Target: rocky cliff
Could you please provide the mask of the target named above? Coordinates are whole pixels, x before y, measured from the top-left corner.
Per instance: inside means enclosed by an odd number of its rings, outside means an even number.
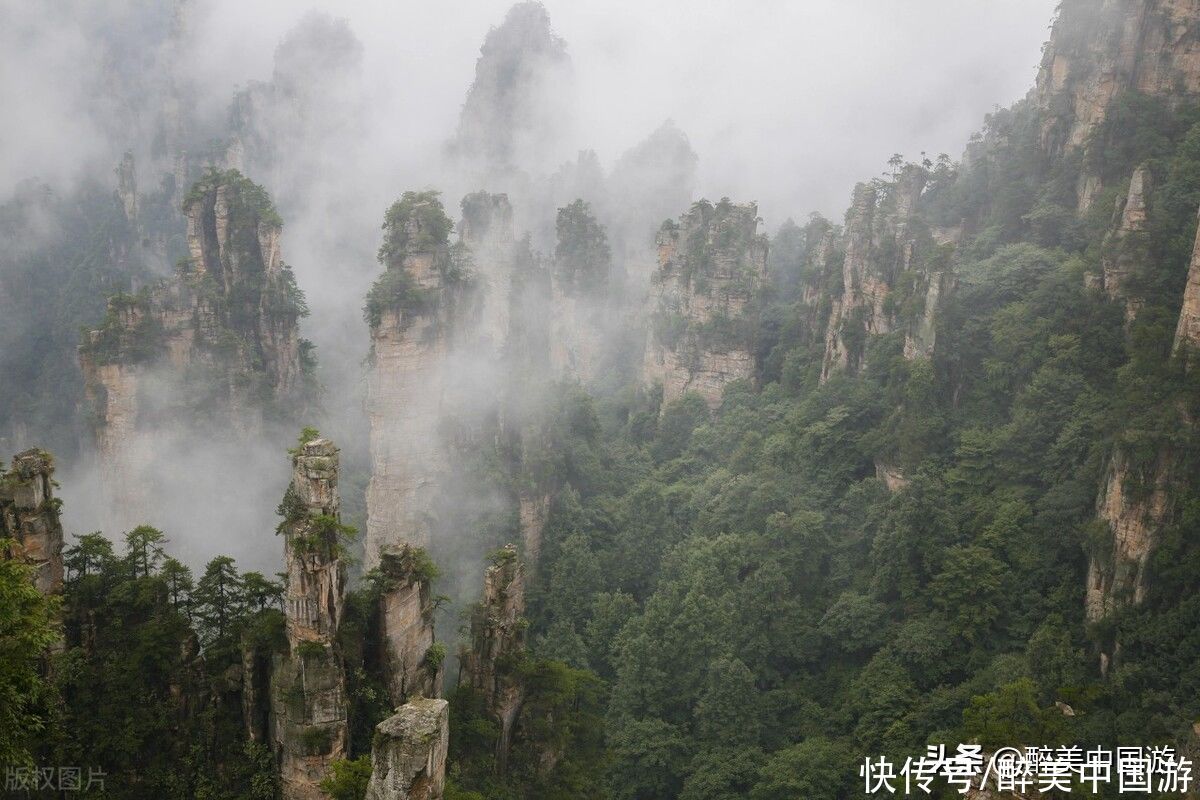
[[[280,254],[281,222],[264,191],[236,172],[212,172],[193,187],[186,200],[188,258],[181,261],[174,276],[133,295],[120,294],[110,298],[103,325],[87,333],[78,352],[100,465],[116,482],[111,486],[117,506],[127,510],[133,523],[142,519],[156,444],[149,437],[163,419],[184,420],[193,433],[216,434],[259,430],[265,419],[287,419],[304,404],[307,388],[308,346],[298,335],[298,321],[306,312],[303,295]]]
[[[389,690],[393,706],[398,706],[415,697],[436,698],[441,694],[444,650],[436,649],[430,572],[424,551],[405,545],[398,550],[386,550],[382,553],[379,568],[383,578],[383,589],[380,599],[381,632],[388,664]]]
[[[890,182],[857,185],[837,250],[841,260],[841,279],[834,279],[835,295],[831,300],[825,330],[825,351],[821,375],[822,382],[839,370],[857,372],[865,366],[870,338],[904,330],[904,353],[909,358],[930,355],[934,346],[936,313],[952,283],[945,251],[939,254],[934,236],[918,217],[918,204],[928,176],[922,166],[905,165]],[[941,244],[953,246],[946,233]],[[916,300],[917,308],[905,308]]]
[[[652,329],[646,351],[644,375],[648,382],[662,382],[664,404],[690,391],[698,392],[712,408],[720,404],[723,387],[734,380],[753,378],[755,368],[753,335],[756,297],[766,275],[767,239],[757,233],[757,207],[753,203],[738,205],[724,199],[715,205],[701,200],[678,220],[665,223],[657,236],[658,266],[653,285]]]
[[[1174,0],[1070,0],[1062,4],[1044,53],[1033,97],[1041,112],[1041,146],[1054,156],[1093,144],[1102,149],[1106,143],[1090,141],[1119,98],[1135,92],[1176,104],[1200,93],[1200,22],[1191,3]],[[1079,209],[1088,209],[1102,188],[1101,175],[1085,165],[1079,177],[1077,189]]]
[[[1111,229],[1102,246],[1101,272],[1097,278],[1089,278],[1090,283],[1099,285],[1109,299],[1124,306],[1126,324],[1131,324],[1141,305],[1141,299],[1132,285],[1149,260],[1148,234],[1146,229],[1149,196],[1152,190],[1152,177],[1148,166],[1144,164],[1137,167],[1131,175],[1127,192],[1118,197]]]
[[[446,449],[441,430],[448,380],[448,356],[466,306],[472,280],[463,251],[448,244],[452,225],[435,192],[408,192],[387,211],[379,257],[386,270],[369,292],[366,308],[372,344],[367,394],[372,471],[367,493],[367,533],[365,541],[365,567],[377,566],[384,545],[427,545],[436,526],[440,488],[447,470]]]
[[[59,500],[54,497],[53,460],[48,453],[34,449],[13,456],[11,470],[0,472],[0,539],[11,540],[6,557],[22,559],[36,570],[35,582],[39,590],[46,594],[62,592],[63,566],[62,559],[63,531],[59,516]]]
[[[513,212],[507,195],[480,191],[466,195],[461,202],[462,219],[458,228],[460,241],[469,251],[473,268],[480,285],[480,310],[478,322],[479,334],[486,339],[486,345],[501,353],[508,339],[515,264]]]
[[[1194,365],[1196,357],[1195,352],[1200,346],[1200,235],[1194,244],[1183,292],[1181,307],[1173,343],[1173,352],[1182,357],[1189,367]]]
[[[549,161],[547,152],[562,141],[571,76],[570,63],[564,42],[552,32],[546,9],[538,2],[520,2],[512,7],[501,24],[488,32],[476,64],[474,80],[466,96],[455,135],[447,148],[450,156],[470,173],[485,181],[490,178],[512,180],[517,172],[530,170]]]
[[[524,689],[516,672],[516,667],[525,652],[525,574],[515,546],[510,543],[496,553],[485,573],[482,601],[475,607],[471,617],[470,645],[462,654],[462,681],[483,696],[488,712],[498,723],[500,731],[496,754],[497,771],[504,772],[512,740],[513,731],[524,697]]]
[[[367,800],[442,800],[445,781],[445,766],[449,742],[449,722],[448,703],[444,700],[421,698],[399,707],[394,714],[376,727],[372,751],[372,771],[366,794]]]
[[[1177,451],[1169,441],[1160,445],[1152,462],[1136,463],[1119,443],[1112,453],[1097,502],[1097,517],[1106,530],[1104,545],[1090,556],[1086,604],[1087,618],[1096,622],[1125,605],[1141,603],[1146,594],[1146,566],[1159,540],[1162,528],[1172,520],[1177,486],[1189,476],[1181,474]],[[1128,239],[1143,232],[1146,224],[1145,197],[1150,183],[1142,167],[1134,172],[1128,197],[1118,212],[1119,223],[1105,244],[1110,253],[1104,265],[1103,289],[1118,288],[1114,299],[1125,301],[1127,327],[1140,305],[1138,297],[1124,292],[1125,279],[1144,257],[1145,249],[1137,250],[1127,261],[1116,258],[1132,251],[1124,246]],[[1189,264],[1172,349],[1183,370],[1191,371],[1195,353],[1200,341],[1200,236],[1196,239]],[[1183,405],[1173,408],[1179,432],[1191,431],[1196,423]],[[1102,655],[1106,664],[1110,654]]]
[[[550,355],[551,368],[557,375],[574,377],[587,385],[603,374],[608,346],[614,337],[619,311],[615,304],[616,280],[606,231],[593,214],[590,206],[580,198],[557,211],[555,255],[552,272]]]
[[[318,438],[304,443],[293,454],[293,477],[279,509],[283,519],[278,529],[283,536],[287,572],[285,598],[287,652],[274,655],[271,668],[270,695],[272,744],[278,759],[284,798],[305,800],[323,797],[318,786],[333,761],[345,757],[348,745],[347,707],[344,669],[335,639],[343,608],[345,569],[341,551],[338,481],[338,450],[330,441]]]

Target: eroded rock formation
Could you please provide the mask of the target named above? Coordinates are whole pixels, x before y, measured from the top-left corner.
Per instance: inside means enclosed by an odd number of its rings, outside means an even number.
[[[1182,303],[1173,344],[1173,351],[1183,356],[1190,366],[1195,359],[1191,352],[1200,348],[1200,235],[1194,244],[1184,289]]]
[[[1099,282],[1110,301],[1124,303],[1126,324],[1132,323],[1142,302],[1131,290],[1130,281],[1149,259],[1148,236],[1146,230],[1148,197],[1153,185],[1148,166],[1143,164],[1133,171],[1126,195],[1119,198],[1114,214],[1113,228],[1104,241],[1102,251],[1102,271]]]
[[[497,353],[501,352],[508,338],[515,264],[513,214],[507,195],[480,191],[466,195],[461,202],[462,219],[458,229],[461,242],[469,249],[474,270],[480,284],[479,333]]]
[[[345,567],[341,558],[337,448],[327,439],[315,439],[302,444],[293,456],[293,477],[280,507],[287,573],[285,597],[287,652],[275,655],[271,664],[270,695],[272,743],[278,758],[284,798],[306,800],[324,797],[318,787],[333,761],[345,757],[348,745],[347,707],[344,668],[335,641],[343,605]]]
[[[445,700],[418,698],[398,708],[395,714],[377,725],[372,748],[372,772],[366,795],[367,800],[442,800],[445,781],[445,766],[449,741],[449,719],[448,704]]]
[[[512,740],[513,731],[524,697],[524,690],[515,669],[525,650],[525,574],[515,546],[510,543],[496,553],[485,573],[482,599],[472,613],[470,647],[462,653],[462,680],[483,696],[489,713],[499,724],[501,732],[497,745],[496,760],[498,772],[504,772]]]
[[[442,653],[434,650],[435,638],[430,575],[422,568],[427,562],[424,552],[406,545],[396,551],[386,550],[381,554],[380,569],[385,587],[380,599],[381,630],[388,664],[389,690],[393,705],[398,706],[415,697],[436,698],[441,692],[443,669]]]
[[[448,358],[471,279],[460,251],[449,247],[451,223],[435,193],[408,193],[388,211],[385,222],[385,241],[379,256],[386,270],[368,295],[367,315],[371,330],[372,352],[367,396],[372,472],[367,492],[367,532],[365,542],[365,567],[376,567],[384,545],[427,546],[436,525],[439,491],[447,471],[446,452],[440,428],[445,411]]]
[[[755,203],[736,205],[724,199],[716,205],[701,200],[677,221],[664,224],[657,238],[659,268],[654,278],[652,330],[646,352],[644,375],[649,382],[662,382],[664,404],[690,391],[698,392],[712,408],[720,404],[723,388],[734,380],[753,378],[755,366],[752,336],[756,295],[766,276],[767,246],[765,238],[757,233],[758,217]]]
[[[456,134],[448,146],[449,155],[479,178],[511,178],[516,171],[528,171],[540,164],[553,163],[547,151],[561,143],[564,124],[568,123],[571,71],[565,43],[552,32],[546,9],[538,2],[520,2],[512,7],[501,24],[489,31],[481,48],[474,79],[463,105]]]
[[[123,294],[110,298],[104,324],[88,333],[78,351],[98,456],[107,475],[111,476],[115,505],[128,511],[130,522],[142,521],[154,450],[163,443],[147,438],[162,419],[183,420],[197,432],[218,433],[231,429],[240,434],[259,429],[267,410],[287,416],[304,403],[306,347],[298,335],[298,320],[305,312],[303,296],[280,254],[281,223],[264,191],[236,172],[214,172],[194,186],[186,202],[188,258],[180,263],[176,276],[133,295]]]
[[[1119,444],[1111,456],[1097,503],[1097,519],[1107,527],[1110,541],[1090,558],[1086,603],[1087,618],[1096,622],[1123,606],[1142,602],[1146,592],[1146,567],[1163,528],[1173,517],[1174,483],[1186,479],[1177,462],[1177,454],[1168,443],[1160,446],[1153,460],[1148,463],[1137,463]],[[1185,370],[1192,367],[1192,354],[1200,344],[1200,241],[1198,234],[1189,267],[1173,344],[1174,353],[1182,359]],[[1195,423],[1184,408],[1177,408],[1178,424],[1181,429],[1192,429]],[[1132,230],[1140,231],[1144,225],[1144,210],[1134,209]],[[1106,665],[1110,654],[1104,653],[1101,661]],[[1141,184],[1135,172],[1133,185]]]
[[[615,306],[613,266],[606,232],[593,215],[591,206],[578,199],[557,211],[556,229],[557,241],[552,275],[550,353],[551,367],[557,375],[574,377],[586,384],[596,379],[603,371],[607,344],[613,337],[618,310]]]
[[[1119,451],[1113,455],[1098,502],[1098,517],[1108,526],[1112,539],[1110,553],[1092,555],[1089,565],[1086,605],[1088,621],[1097,621],[1123,605],[1141,603],[1146,592],[1145,570],[1159,531],[1169,518],[1171,508],[1169,486],[1171,471],[1171,454],[1164,450],[1142,475],[1134,471],[1127,456]]]
[[[881,189],[871,184],[859,184],[855,189],[843,232],[841,294],[832,299],[825,335],[826,344],[821,376],[823,382],[838,370],[859,371],[865,364],[868,337],[891,333],[901,324],[896,311],[889,299],[902,280],[917,264],[918,249],[931,243],[931,237],[916,220],[917,204],[926,181],[925,169],[909,164],[902,169],[895,181]],[[933,317],[944,286],[944,271],[924,272],[925,311],[921,322],[909,331],[905,349],[914,356],[932,347]]]
[[[1053,155],[1088,145],[1090,136],[1105,119],[1117,99],[1134,91],[1175,105],[1200,93],[1200,25],[1193,5],[1175,0],[1071,0],[1062,3],[1041,63],[1034,98],[1042,114],[1041,130],[1042,146]],[[1080,176],[1077,191],[1080,211],[1088,209],[1101,189],[1101,176],[1085,167]]]
[[[12,540],[6,557],[22,559],[35,569],[35,585],[45,594],[62,592],[63,566],[62,560],[63,532],[59,516],[59,501],[54,497],[53,460],[48,453],[34,449],[14,455],[10,471],[0,471],[0,538]]]

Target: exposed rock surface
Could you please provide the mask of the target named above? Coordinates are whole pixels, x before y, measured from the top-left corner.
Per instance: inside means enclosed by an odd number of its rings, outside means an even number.
[[[496,762],[498,771],[504,772],[512,740],[513,731],[524,697],[524,689],[515,671],[515,665],[525,651],[525,574],[515,546],[510,543],[497,553],[485,574],[482,600],[472,614],[470,647],[462,655],[462,680],[483,696],[489,713],[499,724],[501,732],[497,745]]]
[[[895,309],[889,306],[889,298],[908,272],[915,267],[918,248],[931,244],[931,238],[916,222],[917,204],[925,184],[926,174],[921,167],[910,165],[905,167],[884,193],[869,183],[856,186],[843,233],[841,294],[832,300],[825,336],[826,344],[821,376],[823,382],[838,370],[859,371],[865,364],[867,337],[891,333],[900,323]],[[940,271],[923,275],[926,293],[923,317],[906,339],[906,351],[914,357],[932,349],[934,315],[944,287],[945,274]]]
[[[1106,523],[1112,535],[1111,553],[1094,554],[1089,564],[1086,606],[1088,621],[1097,621],[1124,604],[1140,604],[1146,595],[1145,568],[1161,528],[1168,520],[1171,511],[1169,485],[1171,470],[1171,457],[1165,450],[1143,476],[1133,475],[1128,459],[1118,451],[1111,460],[1103,489],[1097,502],[1099,519]],[[1137,485],[1137,477],[1148,485]]]
[[[753,304],[767,271],[767,242],[757,231],[758,217],[755,203],[736,205],[724,199],[715,206],[701,200],[676,222],[665,223],[657,238],[659,268],[655,276],[653,322],[644,365],[645,380],[662,383],[664,404],[690,391],[698,392],[712,408],[720,404],[723,389],[729,382],[754,376]]]
[[[1187,352],[1200,349],[1200,235],[1198,235],[1194,247],[1190,262],[1178,321],[1173,346],[1175,353],[1183,353],[1190,363],[1195,358]]]
[[[454,335],[460,328],[460,307],[465,288],[464,276],[455,271],[448,240],[450,224],[435,196],[408,194],[389,211],[384,239],[395,246],[380,255],[386,270],[367,299],[372,345],[367,394],[372,472],[366,495],[368,516],[365,543],[365,567],[377,566],[383,547],[407,544],[423,547],[429,544],[438,515],[439,492],[448,468],[441,426],[446,407],[448,360]]]
[[[63,565],[62,560],[63,532],[59,516],[59,501],[54,497],[53,460],[48,453],[35,449],[23,452],[13,457],[11,470],[0,472],[0,538],[13,540],[6,556],[21,559],[34,568],[36,587],[45,594],[61,593],[63,580]]]
[[[1162,98],[1174,105],[1200,93],[1200,20],[1192,3],[1178,0],[1070,0],[1062,4],[1043,57],[1033,97],[1042,114],[1042,146],[1053,155],[1088,145],[1090,136],[1105,119],[1117,98],[1131,92]],[[1088,209],[1102,187],[1099,175],[1085,168],[1080,176],[1077,192],[1080,211]]]
[[[589,204],[579,199],[558,210],[556,224],[557,241],[552,274],[550,352],[550,366],[557,375],[575,377],[586,385],[600,376],[606,363],[607,345],[613,340],[618,318],[616,285],[607,233],[596,219]]]
[[[304,394],[302,347],[297,321],[305,312],[303,297],[280,254],[281,223],[264,191],[237,173],[212,173],[193,188],[186,205],[188,256],[174,277],[135,294],[110,297],[103,326],[88,333],[78,351],[98,454],[103,470],[113,478],[114,505],[128,510],[131,523],[143,520],[155,444],[146,437],[162,416],[199,426],[206,419],[215,431],[247,432],[260,428],[266,405],[286,414],[301,405]]]
[[[395,714],[382,722],[376,727],[372,752],[372,772],[366,795],[367,800],[441,800],[444,792],[446,760],[449,742],[449,719],[448,704],[445,700],[418,698],[398,708]]]
[[[386,587],[380,598],[381,629],[388,661],[389,689],[393,705],[398,706],[415,697],[433,698],[440,695],[442,684],[442,663],[440,657],[430,657],[430,649],[435,643],[431,586],[429,578],[420,572],[420,559],[424,554],[406,545],[398,551],[386,550],[382,553],[380,567]]]
[[[460,240],[470,251],[473,268],[480,284],[479,333],[499,355],[509,337],[509,319],[512,308],[515,253],[514,246],[513,212],[506,194],[492,194],[481,191],[466,195],[461,202],[462,218],[459,228]]]
[[[343,608],[345,568],[340,556],[339,533],[338,450],[329,440],[316,439],[303,444],[293,456],[293,477],[280,509],[284,519],[279,528],[284,537],[287,574],[285,601],[287,652],[274,655],[270,684],[273,745],[279,762],[284,798],[306,800],[323,797],[318,786],[333,761],[345,757],[348,745],[347,707],[344,668],[334,641]]]
[[[451,156],[480,178],[507,177],[518,171],[527,171],[543,163],[553,163],[546,151],[562,140],[571,76],[570,63],[564,42],[552,32],[546,9],[538,2],[520,2],[512,7],[501,24],[489,31],[481,48],[474,79],[463,105],[456,134],[448,147]]]
[[[1124,303],[1126,323],[1132,322],[1140,306],[1140,300],[1131,292],[1130,281],[1137,271],[1149,258],[1146,229],[1147,215],[1147,201],[1152,185],[1149,169],[1146,165],[1140,165],[1132,174],[1127,194],[1119,199],[1114,214],[1113,228],[1106,238],[1103,247],[1101,284],[1108,299]]]
[[[1053,151],[1083,145],[1092,129],[1104,119],[1115,96],[1130,90],[1177,100],[1200,92],[1200,28],[1193,4],[1177,0],[1069,0],[1063,3],[1044,52],[1035,92],[1036,101],[1046,114],[1043,124],[1043,143]]]

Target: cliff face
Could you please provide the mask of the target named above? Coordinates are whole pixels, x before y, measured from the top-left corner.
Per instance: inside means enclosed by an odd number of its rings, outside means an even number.
[[[562,141],[571,76],[570,63],[564,42],[552,32],[548,14],[540,2],[521,2],[512,7],[501,24],[489,31],[481,48],[474,79],[464,102],[455,136],[448,146],[449,154],[469,171],[483,178],[512,176],[514,172],[527,171],[542,163],[554,163],[546,151]]]
[[[1033,96],[1042,113],[1041,132],[1043,149],[1055,155],[1087,145],[1091,133],[1103,122],[1118,97],[1132,91],[1177,103],[1200,92],[1200,29],[1193,4],[1175,0],[1071,0],[1062,4],[1043,58]],[[1102,187],[1099,175],[1084,169],[1077,190],[1080,210],[1087,210]]]
[[[396,714],[380,723],[376,728],[372,752],[372,772],[366,795],[367,800],[441,800],[444,792],[446,759],[449,741],[449,721],[448,704],[445,700],[417,699],[397,709]]]
[[[1189,367],[1194,363],[1195,355],[1190,352],[1200,348],[1200,236],[1198,236],[1193,249],[1184,289],[1182,303],[1173,344],[1173,351],[1184,358]]]
[[[462,655],[462,680],[483,696],[489,713],[500,724],[501,734],[497,745],[496,762],[498,771],[505,771],[514,728],[524,697],[524,690],[515,672],[515,665],[524,652],[525,574],[515,546],[510,544],[497,553],[485,574],[482,600],[471,616],[471,645]]]
[[[753,378],[755,365],[752,336],[754,313],[753,302],[766,274],[767,250],[766,238],[757,234],[757,207],[753,204],[736,205],[725,199],[714,206],[702,200],[676,222],[665,223],[657,238],[659,268],[654,277],[654,305],[652,330],[646,353],[644,375],[647,381],[662,383],[664,404],[692,390],[700,394],[712,408],[720,404],[723,386],[738,379]]]
[[[508,338],[513,289],[515,253],[514,244],[513,212],[506,194],[492,194],[481,191],[466,195],[461,202],[462,218],[459,228],[460,241],[469,250],[474,271],[480,284],[480,309],[478,323],[479,333],[497,353],[501,352]]]
[[[1072,0],[1063,3],[1043,56],[1035,91],[1036,101],[1048,113],[1043,122],[1043,142],[1052,151],[1082,145],[1093,128],[1103,120],[1114,98],[1121,92],[1134,91],[1177,99],[1184,95],[1200,93],[1200,33],[1193,4],[1176,0]]]
[[[1098,516],[1107,526],[1111,535],[1111,553],[1092,556],[1089,565],[1086,605],[1087,618],[1094,623],[1123,605],[1141,603],[1146,592],[1145,569],[1160,529],[1169,520],[1170,508],[1169,480],[1172,472],[1170,453],[1164,450],[1143,478],[1149,482],[1148,486],[1138,486],[1127,458],[1119,451],[1112,456],[1104,486],[1098,501]]]
[[[603,374],[607,344],[613,339],[618,311],[615,305],[615,279],[607,233],[593,215],[591,207],[581,199],[558,210],[556,224],[557,240],[552,274],[550,350],[550,365],[556,374],[575,377],[586,384]]]
[[[839,370],[858,372],[865,366],[868,338],[905,328],[904,352],[909,359],[933,353],[936,309],[953,282],[945,262],[921,257],[934,250],[934,238],[917,220],[917,205],[926,182],[926,170],[910,164],[902,169],[894,182],[878,187],[864,183],[856,186],[840,242],[841,266],[840,295],[832,298],[825,330],[825,351],[821,376],[823,382]],[[902,319],[898,301],[900,289],[920,298],[920,313],[913,319]]]
[[[153,460],[153,445],[146,437],[161,417],[184,418],[199,431],[208,423],[214,433],[231,428],[239,434],[259,429],[266,414],[287,416],[304,402],[304,345],[298,334],[298,319],[306,312],[303,297],[280,254],[281,223],[263,190],[236,173],[212,173],[194,186],[186,202],[188,256],[174,277],[135,294],[110,297],[104,324],[88,333],[78,352],[101,466],[115,479],[114,498],[136,521],[146,507],[138,487],[150,484],[144,474]]]
[[[452,252],[447,240],[452,226],[434,193],[408,193],[389,210],[385,224],[385,243],[379,254],[386,270],[368,295],[367,314],[372,339],[372,365],[368,380],[367,408],[370,424],[372,473],[367,492],[367,533],[365,543],[365,567],[377,566],[384,545],[427,545],[436,526],[438,495],[447,471],[447,458],[440,428],[446,404],[447,362],[470,282],[460,252]]]
[[[280,507],[287,569],[285,606],[288,652],[273,657],[270,682],[271,730],[279,764],[284,797],[305,800],[323,797],[318,786],[332,762],[346,756],[348,741],[347,709],[344,668],[334,641],[342,613],[345,569],[340,557],[339,530],[338,451],[330,441],[317,438],[302,445],[293,457],[293,478]]]
[[[36,570],[35,584],[45,594],[62,592],[63,566],[62,560],[63,532],[59,516],[59,501],[54,497],[53,462],[49,454],[39,450],[28,450],[13,457],[11,470],[0,472],[0,538],[13,540],[6,557],[22,559]]]
[[[1087,617],[1091,621],[1099,620],[1123,606],[1143,602],[1146,590],[1145,568],[1163,527],[1171,521],[1174,509],[1172,502],[1176,482],[1188,478],[1180,470],[1175,453],[1170,445],[1162,445],[1151,464],[1135,466],[1120,446],[1111,455],[1106,476],[1097,501],[1097,517],[1107,527],[1111,543],[1090,558],[1086,604]],[[1198,234],[1192,253],[1173,343],[1173,351],[1185,370],[1193,369],[1196,348],[1200,347],[1200,238]],[[1145,195],[1149,180],[1138,175],[1145,169],[1139,168],[1132,178],[1129,196],[1119,214],[1120,224],[1109,238],[1118,240],[1118,247],[1129,237],[1141,232],[1145,225]],[[1104,288],[1110,290],[1110,273],[1114,278],[1111,285],[1122,287],[1127,271],[1120,269],[1121,261],[1105,261]],[[1118,293],[1116,299],[1125,299],[1127,323],[1138,309],[1137,298]],[[1181,408],[1176,410],[1180,430],[1191,430],[1196,422]]]
[[[1147,165],[1141,165],[1132,172],[1127,193],[1117,200],[1112,227],[1103,244],[1099,285],[1109,299],[1124,304],[1126,324],[1131,324],[1141,305],[1140,298],[1132,291],[1131,282],[1140,267],[1149,260],[1148,237],[1146,230],[1148,201],[1152,188],[1152,179]]]
[[[414,697],[435,698],[441,694],[443,673],[441,656],[431,651],[435,641],[430,577],[421,573],[421,564],[424,554],[406,545],[398,551],[384,551],[379,565],[387,587],[380,598],[381,629],[388,661],[389,689],[393,706],[399,706]]]

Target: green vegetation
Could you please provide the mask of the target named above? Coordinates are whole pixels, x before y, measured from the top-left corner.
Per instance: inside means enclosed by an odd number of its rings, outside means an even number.
[[[386,270],[374,283],[368,293],[364,310],[364,318],[372,328],[379,327],[385,310],[398,309],[413,314],[418,314],[428,307],[431,301],[429,291],[417,285],[411,275],[401,267],[397,266]]]
[[[407,191],[386,210],[383,226],[384,240],[378,254],[380,263],[389,268],[399,264],[405,255],[421,252],[432,252],[447,246],[449,234],[453,229],[453,222],[445,213],[437,191]]]
[[[605,231],[593,215],[590,206],[580,198],[565,207],[558,209],[556,221],[557,242],[555,250],[555,272],[569,292],[577,291],[588,294],[593,294],[603,291],[609,284],[611,268],[611,254]]]
[[[34,586],[31,568],[5,555],[14,544],[11,540],[0,539],[0,764],[32,765],[31,751],[38,736],[45,729],[50,688],[45,681],[41,667],[41,655],[56,639],[57,602],[42,595]]]
[[[194,183],[184,198],[182,210],[186,213],[194,203],[210,201],[220,187],[225,187],[229,204],[230,219],[253,218],[268,225],[282,227],[283,222],[265,189],[244,176],[236,169],[222,171],[211,167],[203,177]]]
[[[165,352],[165,336],[161,323],[151,312],[151,291],[144,289],[135,295],[120,293],[109,296],[105,318],[94,334],[90,335],[84,331],[80,352],[98,365],[114,363],[135,364],[151,362]]]
[[[369,756],[362,756],[352,760],[345,759],[336,761],[332,764],[330,775],[323,780],[320,785],[321,790],[333,800],[364,800],[371,773],[371,761]]]
[[[383,227],[385,235],[377,257],[386,270],[369,289],[363,311],[365,321],[374,329],[380,325],[385,310],[403,311],[402,324],[407,325],[411,316],[431,313],[438,308],[442,293],[419,283],[404,263],[405,256],[423,253],[430,257],[443,289],[461,289],[470,285],[472,264],[469,250],[460,242],[450,246],[447,239],[454,225],[445,213],[437,191],[412,192],[408,191],[387,210]]]

